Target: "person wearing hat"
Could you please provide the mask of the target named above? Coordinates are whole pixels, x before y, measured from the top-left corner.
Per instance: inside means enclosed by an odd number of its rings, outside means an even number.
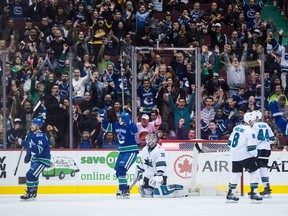
[[[104,18],[105,17],[99,16],[98,15],[96,23],[92,26],[93,35],[90,49],[90,55],[93,56],[93,61],[98,68],[99,68],[98,64],[99,60],[98,58],[100,57],[101,58],[103,56],[99,56],[101,48],[107,38],[112,26],[113,25],[109,25]]]
[[[161,116],[159,115],[158,115],[156,120],[154,121],[150,121],[150,117],[146,114],[143,114],[141,117],[141,121],[136,123],[138,131],[137,135],[136,133],[136,138],[138,145],[143,146],[145,146],[146,145],[145,140],[146,135],[150,133],[154,133],[157,129],[158,127],[162,122]]]
[[[15,118],[13,122],[13,127],[8,131],[7,132],[7,148],[15,149],[19,146],[18,139],[19,138],[23,139],[25,136],[25,130],[22,128],[21,123],[21,119],[19,118]]]
[[[222,26],[220,22],[220,21],[217,22],[212,24],[208,26],[207,33],[209,36],[210,34],[211,42],[211,47],[215,47],[217,45],[219,47],[220,51],[223,51],[224,49],[224,45],[227,44],[227,36],[221,32]],[[214,3],[213,1],[212,5]]]

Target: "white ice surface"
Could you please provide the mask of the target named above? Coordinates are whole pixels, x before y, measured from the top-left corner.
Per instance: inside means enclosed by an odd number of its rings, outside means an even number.
[[[224,196],[203,197],[197,196],[181,198],[169,198],[165,199],[153,198],[140,198],[139,195],[132,195],[130,200],[117,200],[114,195],[46,195],[39,194],[37,200],[25,202],[19,200],[19,195],[0,195],[0,216],[93,216],[168,216],[238,216],[288,216],[288,195],[273,195],[272,198],[263,200],[262,204],[251,204],[250,200],[247,196],[241,197],[238,203],[227,203]]]

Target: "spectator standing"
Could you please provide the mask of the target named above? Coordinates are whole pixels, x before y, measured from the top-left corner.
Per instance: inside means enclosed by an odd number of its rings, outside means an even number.
[[[247,44],[243,44],[244,48],[243,55],[242,53],[241,61],[239,62],[237,57],[234,57],[232,60],[232,64],[228,56],[227,50],[228,49],[224,48],[224,53],[225,63],[227,70],[227,83],[230,88],[229,92],[229,96],[232,96],[240,87],[244,88],[246,84],[245,71],[245,66],[247,55]]]

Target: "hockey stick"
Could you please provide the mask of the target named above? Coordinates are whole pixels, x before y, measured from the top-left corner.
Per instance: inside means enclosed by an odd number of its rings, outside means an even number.
[[[271,166],[267,165],[267,168],[270,169],[278,169],[278,167],[285,163],[288,163],[287,161],[283,161],[283,159],[286,155],[285,153],[288,151],[285,149],[282,150],[282,155],[278,158],[276,159],[282,162],[278,163],[275,164],[273,163]],[[271,158],[269,157],[263,157],[261,156],[257,158],[261,159],[265,159],[269,160]]]
[[[22,147],[20,153],[17,164],[15,169],[14,176],[16,176],[20,162],[24,149],[24,147]]]
[[[125,100],[124,93],[124,70],[122,73],[123,67],[123,54],[121,57],[120,63],[121,61],[120,67],[120,71],[122,86],[122,90],[121,94],[122,98],[122,111],[124,114],[125,110],[125,103],[124,98]]]
[[[143,171],[142,169],[138,167],[138,166],[137,164],[136,170],[134,176],[133,182],[132,183],[129,187],[129,191],[131,191],[133,189],[137,182],[141,180],[143,175]]]
[[[198,152],[200,153],[204,153],[204,152],[200,147],[198,143],[195,143],[195,146]]]

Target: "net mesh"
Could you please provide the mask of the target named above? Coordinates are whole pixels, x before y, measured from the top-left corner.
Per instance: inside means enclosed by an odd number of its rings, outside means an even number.
[[[161,144],[163,148],[167,151],[194,151],[196,148],[198,151],[202,151],[202,153],[224,152],[229,152],[230,148],[228,145],[226,140],[212,140],[214,141],[208,140],[173,140],[169,141],[161,141]]]
[[[214,195],[226,195],[228,190],[228,185],[231,173],[230,148],[227,143],[227,140],[165,140],[160,143],[167,153],[168,184],[182,184],[186,190],[186,193],[194,195],[201,195],[201,190],[207,192],[210,188]],[[240,193],[242,186],[240,182],[235,193]]]

